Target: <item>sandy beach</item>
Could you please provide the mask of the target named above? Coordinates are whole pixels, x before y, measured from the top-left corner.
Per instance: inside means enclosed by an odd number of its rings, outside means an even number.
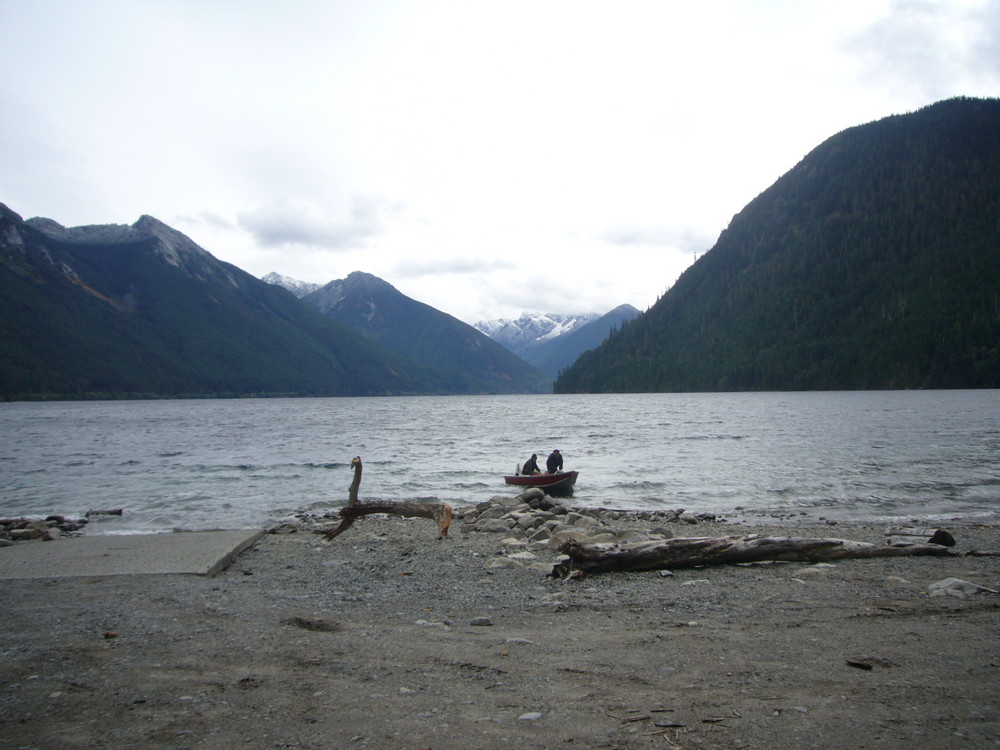
[[[963,556],[715,566],[687,570],[607,573],[562,581],[546,576],[558,554],[544,545],[510,545],[501,534],[463,532],[457,522],[448,539],[439,539],[431,521],[371,515],[329,542],[306,531],[267,534],[218,576],[156,575],[0,581],[0,747],[5,748],[619,748],[935,748],[1000,747],[1000,596],[986,592],[964,597],[928,595],[928,585],[951,576],[1000,590],[1000,557]],[[760,523],[675,524],[674,536],[715,536],[754,533],[830,537],[884,543],[884,528],[821,524],[771,526]],[[960,552],[1000,549],[1000,528],[948,526]]]

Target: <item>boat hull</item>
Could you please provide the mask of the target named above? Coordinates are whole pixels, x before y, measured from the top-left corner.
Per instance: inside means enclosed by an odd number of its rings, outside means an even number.
[[[509,485],[528,487],[538,487],[550,495],[557,496],[566,496],[571,495],[579,472],[575,471],[559,472],[553,474],[517,475],[504,477],[505,483]]]

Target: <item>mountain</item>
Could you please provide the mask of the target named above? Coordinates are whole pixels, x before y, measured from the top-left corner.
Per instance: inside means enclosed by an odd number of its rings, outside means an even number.
[[[504,319],[477,322],[474,327],[553,378],[570,365],[585,351],[597,347],[611,332],[638,315],[640,311],[628,304],[618,307],[602,316],[595,313],[578,315],[542,314],[525,314],[516,320]]]
[[[133,224],[67,228],[49,219],[24,220],[0,203],[0,398],[237,395],[359,395],[443,393],[449,388],[440,374],[388,353],[355,332],[320,315],[287,292],[216,259],[181,233],[146,215]]]
[[[639,315],[640,311],[632,305],[625,304],[617,307],[600,317],[554,338],[549,339],[534,351],[528,361],[553,378],[576,361],[582,353],[597,347],[612,333]]]
[[[557,380],[555,392],[587,392],[941,388],[1000,388],[1000,100],[960,98],[936,103],[918,111],[851,128],[829,138],[736,215],[711,250],[689,268],[652,308],[580,359]]]
[[[387,350],[425,366],[451,372],[451,387],[463,392],[500,393],[551,392],[551,379],[472,327],[441,311],[405,296],[385,281],[367,273],[354,272],[344,279],[332,281],[320,289],[303,297],[303,302],[335,320],[356,330]]]
[[[523,359],[529,362],[537,350],[556,338],[579,328],[598,319],[598,314],[569,315],[551,314],[526,314],[516,320],[504,319],[489,321],[481,321],[475,324],[475,328]]]
[[[300,299],[306,295],[321,288],[322,284],[301,281],[275,272],[271,272],[260,278],[266,283],[278,286],[283,288],[290,292]]]

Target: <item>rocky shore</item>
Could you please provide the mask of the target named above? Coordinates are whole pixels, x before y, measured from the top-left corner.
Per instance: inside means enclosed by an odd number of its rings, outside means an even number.
[[[51,515],[44,518],[34,518],[24,517],[0,519],[0,547],[23,541],[52,541],[67,536],[80,536],[93,516],[122,515],[122,509],[112,510],[90,510],[83,517],[75,519],[62,515]]]
[[[605,574],[562,580],[549,576],[567,537],[624,542],[656,538],[760,534],[829,537],[832,527],[824,522],[783,525],[732,523],[675,512],[647,514],[576,508],[538,495],[500,497],[460,510],[446,539],[429,520],[366,516],[329,543],[316,533],[338,525],[335,517],[302,513],[282,520],[219,576],[117,576],[0,582],[0,748],[627,748],[935,748],[1000,747],[1000,558],[964,554],[1000,550],[1000,528],[949,526],[957,554],[948,557],[845,560],[835,564],[767,563]],[[834,528],[837,537],[885,545],[886,529],[842,523]],[[949,577],[975,585],[967,591],[931,588]]]
[[[631,543],[668,539],[674,536],[672,526],[717,522],[717,517],[711,513],[689,514],[684,509],[668,510],[628,511],[597,508],[573,507],[545,494],[541,489],[531,488],[518,495],[494,497],[473,507],[461,508],[455,513],[461,533],[498,535],[498,555],[486,564],[491,567],[513,564],[517,566],[526,565],[542,572],[551,572],[550,564],[540,559],[530,548],[544,547],[557,552],[562,544],[571,540],[592,544],[601,543]],[[292,533],[300,531],[322,534],[339,526],[339,515],[333,511],[320,515],[304,512],[283,519],[268,531],[272,533]]]
[[[24,517],[5,519],[0,519],[0,548],[21,541],[52,541],[68,535],[77,535],[81,533],[87,523],[87,519],[68,519],[64,516],[57,515],[44,518],[30,518]]]

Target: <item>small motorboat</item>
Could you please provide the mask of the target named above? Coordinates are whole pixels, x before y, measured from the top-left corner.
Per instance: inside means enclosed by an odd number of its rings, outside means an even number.
[[[570,471],[566,472],[558,472],[551,474],[542,474],[524,475],[520,474],[504,476],[506,485],[511,485],[542,488],[547,494],[554,496],[565,496],[572,495],[574,486],[579,473],[578,471]]]

